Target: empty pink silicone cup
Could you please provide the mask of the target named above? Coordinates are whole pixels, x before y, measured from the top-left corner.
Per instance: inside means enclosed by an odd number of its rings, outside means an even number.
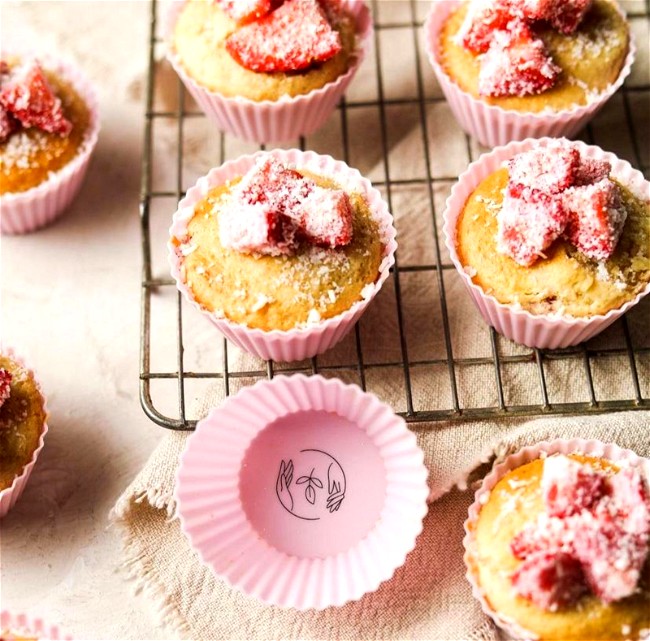
[[[363,0],[341,0],[341,5],[356,21],[357,44],[354,59],[348,70],[333,81],[308,93],[295,96],[283,96],[277,100],[254,101],[240,96],[226,96],[202,86],[187,72],[173,47],[173,34],[175,25],[185,0],[175,0],[170,5],[166,26],[167,57],[189,92],[206,115],[219,129],[245,140],[262,143],[290,140],[313,133],[325,123],[342,97],[361,64],[372,42],[372,15]]]
[[[0,491],[0,518],[4,517],[15,504],[23,493],[39,455],[44,445],[44,440],[49,428],[46,421],[42,427],[40,438],[37,447],[28,463],[24,467],[21,473],[15,478],[10,486]],[[43,411],[45,412],[47,421],[47,404],[45,396],[43,395],[41,387],[32,370],[27,367],[22,359],[15,354],[10,348],[3,348],[2,353],[20,366],[24,371],[26,376],[33,378],[41,394]]]
[[[205,564],[232,586],[271,605],[304,609],[339,606],[377,589],[382,582],[390,578],[414,546],[427,510],[427,471],[415,437],[386,404],[355,386],[317,376],[298,375],[259,382],[227,399],[221,407],[212,410],[189,439],[178,470],[176,492],[181,528]]]
[[[614,444],[608,444],[595,440],[575,439],[570,440],[560,439],[548,442],[543,442],[522,449],[494,466],[490,473],[485,477],[475,495],[473,504],[469,508],[468,517],[464,524],[465,534],[463,544],[465,549],[464,560],[467,570],[466,576],[472,588],[473,595],[480,603],[484,613],[494,620],[494,622],[514,639],[538,639],[536,635],[527,630],[520,624],[494,610],[480,585],[476,547],[475,528],[482,508],[488,500],[490,493],[500,480],[510,471],[537,459],[556,454],[570,455],[577,454],[611,461],[621,467],[636,466],[650,483],[650,460],[639,456],[633,451],[621,448]]]
[[[100,128],[100,122],[97,97],[94,88],[83,73],[73,63],[48,55],[40,55],[33,52],[17,52],[22,59],[36,58],[42,63],[44,68],[55,73],[70,84],[84,101],[90,113],[90,120],[82,142],[75,156],[61,169],[52,173],[45,181],[34,187],[23,192],[5,193],[0,196],[0,231],[4,234],[24,234],[45,226],[51,223],[64,213],[79,191],[89,166],[92,153],[96,145]]]
[[[555,111],[549,109],[538,113],[508,110],[496,105],[492,105],[473,96],[459,87],[442,67],[439,44],[439,35],[451,12],[460,5],[459,0],[436,0],[433,4],[424,24],[426,52],[439,84],[455,117],[462,129],[487,147],[503,145],[511,141],[548,136],[559,137],[563,136],[572,137],[588,123],[623,84],[630,73],[636,54],[636,48],[633,35],[631,31],[628,52],[617,80],[600,93],[595,95],[584,105],[577,105],[570,109]]]
[[[464,172],[453,187],[443,215],[445,240],[452,261],[483,318],[501,334],[514,341],[533,348],[557,349],[576,345],[591,338],[604,330],[650,293],[650,283],[632,299],[620,307],[605,314],[579,318],[560,314],[534,314],[513,304],[504,304],[475,284],[460,261],[457,250],[457,222],[468,198],[483,179],[502,167],[503,163],[517,154],[538,146],[546,146],[558,143],[558,139],[545,138],[538,140],[527,140],[508,144],[483,155]],[[650,185],[641,172],[635,169],[627,162],[595,146],[589,146],[582,142],[571,141],[571,145],[579,147],[581,157],[609,161],[612,167],[611,175],[639,198],[650,203]]]
[[[396,242],[396,231],[386,203],[377,189],[356,170],[329,156],[295,150],[276,150],[244,156],[213,169],[205,176],[199,179],[180,202],[174,215],[170,233],[172,240],[168,244],[171,273],[179,289],[193,306],[206,315],[229,340],[242,349],[263,359],[288,362],[312,357],[325,351],[340,341],[353,328],[373,298],[377,295],[386,279],[395,260]],[[243,175],[252,167],[260,156],[269,152],[282,163],[331,179],[349,193],[356,192],[363,195],[375,221],[378,225],[384,249],[383,257],[375,282],[364,287],[361,298],[346,311],[333,317],[295,329],[265,331],[235,323],[205,309],[196,301],[183,276],[183,253],[181,247],[196,205],[211,189]]]
[[[3,641],[11,641],[14,639],[35,639],[51,641],[72,641],[72,637],[68,636],[57,626],[47,624],[41,618],[31,617],[25,614],[13,614],[6,610],[0,611],[0,631]]]

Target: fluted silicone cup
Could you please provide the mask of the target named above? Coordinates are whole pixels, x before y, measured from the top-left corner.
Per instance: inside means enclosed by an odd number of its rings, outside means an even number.
[[[32,617],[25,614],[15,614],[11,613],[7,610],[0,611],[0,632],[8,631],[21,637],[33,638],[50,641],[72,641],[72,637],[66,634],[57,626],[48,624],[40,618],[36,617]]]
[[[439,45],[439,35],[450,13],[461,3],[457,0],[435,0],[432,4],[424,25],[426,52],[439,84],[456,119],[463,130],[475,138],[482,144],[489,147],[506,144],[511,141],[549,136],[558,137],[572,137],[588,123],[623,84],[630,73],[636,54],[636,47],[633,35],[630,30],[630,41],[627,55],[616,81],[602,92],[596,95],[584,105],[577,105],[569,109],[556,111],[548,110],[538,113],[508,110],[496,105],[492,105],[473,96],[460,88],[446,72],[441,63]],[[625,14],[619,6],[620,14]]]
[[[169,7],[166,26],[167,58],[200,108],[219,129],[247,141],[263,143],[292,140],[312,133],[324,125],[350,84],[371,45],[373,31],[371,14],[366,4],[361,0],[342,0],[341,4],[356,21],[357,44],[353,60],[347,71],[334,80],[308,93],[295,96],[283,96],[277,100],[256,101],[237,96],[226,96],[201,85],[187,72],[173,46],[173,36],[176,20],[186,0],[174,0]]]
[[[48,55],[40,55],[33,52],[16,52],[24,59],[31,57],[37,58],[43,65],[46,70],[51,71],[71,84],[89,109],[90,117],[88,128],[77,154],[61,169],[52,173],[45,181],[34,187],[22,192],[7,193],[0,195],[0,231],[4,234],[11,235],[28,233],[51,223],[62,215],[80,190],[89,165],[92,153],[96,145],[100,128],[99,108],[96,93],[91,83],[78,67],[70,62]]]
[[[213,188],[231,179],[242,176],[253,166],[260,155],[270,153],[282,163],[330,178],[348,192],[354,191],[362,194],[379,228],[384,249],[382,261],[375,282],[363,289],[363,298],[356,302],[347,311],[304,328],[265,331],[245,326],[217,316],[202,307],[194,298],[182,275],[182,253],[177,243],[169,241],[168,248],[172,276],[175,280],[178,288],[194,307],[209,317],[223,335],[243,350],[267,360],[284,361],[294,361],[312,357],[325,351],[343,339],[359,319],[371,301],[379,292],[395,261],[396,235],[392,217],[380,193],[356,170],[329,156],[294,149],[265,152],[244,156],[213,169],[205,176],[199,179],[180,202],[170,229],[170,237],[182,242],[187,233],[187,226],[193,215],[196,204]]]
[[[514,639],[537,639],[538,637],[525,629],[522,625],[502,615],[493,609],[480,585],[477,564],[475,530],[482,506],[487,502],[490,492],[508,472],[541,457],[556,454],[580,454],[596,458],[603,458],[621,465],[637,467],[650,483],[650,460],[639,456],[633,451],[596,440],[586,440],[577,438],[570,440],[561,439],[542,442],[533,446],[526,447],[497,464],[485,478],[475,494],[474,501],[468,511],[468,517],[464,523],[465,536],[463,542],[465,551],[464,560],[467,570],[466,577],[472,588],[473,595],[481,605],[483,612]]]
[[[482,180],[500,168],[504,162],[516,155],[537,146],[546,146],[557,143],[557,139],[545,138],[538,140],[529,139],[519,142],[513,142],[483,155],[468,167],[453,187],[443,215],[445,240],[452,261],[475,304],[486,322],[508,338],[529,347],[554,349],[572,346],[587,340],[600,333],[650,293],[650,283],[630,301],[606,314],[580,318],[554,314],[534,314],[516,306],[501,303],[493,296],[488,294],[472,280],[461,264],[456,247],[458,219],[468,198]],[[635,169],[627,162],[595,146],[589,146],[582,142],[570,142],[580,150],[582,157],[609,161],[612,167],[611,175],[633,192],[639,198],[650,203],[650,185],[641,172]]]
[[[318,376],[294,375],[261,381],[229,398],[198,424],[180,459],[175,492],[181,528],[204,564],[235,588],[270,605],[306,610],[340,606],[378,588],[381,583],[389,579],[414,547],[427,511],[427,470],[414,435],[388,405],[358,387]]]
[[[46,419],[43,425],[37,447],[33,453],[31,459],[24,467],[21,473],[16,477],[8,488],[0,491],[0,518],[4,517],[19,499],[25,488],[41,451],[43,449],[45,436],[48,432],[47,417],[47,401],[40,384],[35,376],[34,372],[26,365],[23,359],[16,355],[12,349],[4,347],[1,351],[1,353],[20,365],[35,382],[42,399],[42,408],[46,415]]]

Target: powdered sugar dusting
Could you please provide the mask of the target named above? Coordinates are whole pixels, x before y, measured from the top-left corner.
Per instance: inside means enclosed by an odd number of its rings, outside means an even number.
[[[12,376],[10,372],[3,368],[0,368],[0,409],[4,403],[10,396],[11,392],[11,388]]]

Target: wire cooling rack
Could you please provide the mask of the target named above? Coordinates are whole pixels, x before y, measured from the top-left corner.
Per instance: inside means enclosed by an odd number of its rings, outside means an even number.
[[[258,149],[216,132],[186,94],[181,83],[164,60],[161,6],[152,0],[140,210],[143,254],[140,395],[145,414],[163,427],[179,430],[193,429],[200,410],[193,401],[209,392],[214,402],[259,379],[282,373],[318,373],[354,382],[384,398],[410,423],[450,420],[566,413],[589,413],[650,407],[650,309],[647,299],[599,337],[574,348],[552,351],[523,348],[504,339],[483,323],[459,284],[440,232],[445,199],[458,174],[484,150],[458,129],[431,74],[423,47],[422,24],[431,2],[408,0],[371,1],[375,21],[374,52],[363,65],[347,95],[321,133],[290,145],[335,155],[365,173],[383,193],[396,219],[400,249],[391,278],[349,338],[326,354],[301,363],[277,364],[242,355],[178,295],[165,259],[167,231],[177,202],[201,174],[232,157]],[[641,53],[631,79],[594,122],[583,132],[582,137],[624,157],[648,176],[650,165],[650,87],[647,54],[650,26],[650,1],[623,2]],[[426,231],[426,249],[409,252],[415,216]],[[373,328],[388,323],[390,334],[379,350]]]

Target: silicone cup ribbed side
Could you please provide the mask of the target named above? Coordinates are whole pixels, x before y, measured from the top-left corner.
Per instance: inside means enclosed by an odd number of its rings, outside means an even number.
[[[536,146],[546,146],[557,143],[557,139],[545,138],[538,140],[529,139],[519,142],[513,142],[483,155],[468,167],[453,187],[443,215],[445,240],[451,259],[474,302],[487,323],[508,338],[529,347],[554,349],[568,347],[587,340],[601,332],[639,302],[642,298],[650,293],[650,283],[631,300],[605,314],[582,318],[554,315],[533,314],[517,307],[498,302],[496,298],[484,292],[464,270],[459,258],[456,246],[456,230],[458,218],[468,198],[481,181],[502,166],[503,162]],[[650,204],[650,185],[641,172],[635,169],[627,162],[618,158],[613,154],[579,141],[570,143],[577,146],[582,157],[609,161],[612,166],[611,174],[637,196]]]
[[[187,234],[187,226],[193,215],[195,205],[214,187],[246,173],[254,164],[260,154],[270,153],[281,162],[331,178],[347,191],[356,191],[364,195],[368,206],[379,226],[384,252],[377,279],[365,298],[354,303],[351,308],[336,316],[305,328],[282,331],[278,330],[265,331],[251,328],[217,317],[201,307],[194,299],[182,276],[182,256],[174,244],[168,242],[168,254],[172,275],[179,289],[193,306],[206,315],[229,340],[242,349],[261,358],[284,362],[302,360],[324,352],[342,339],[353,327],[389,276],[397,246],[393,219],[384,200],[378,190],[356,170],[329,156],[292,149],[265,152],[244,156],[213,169],[205,176],[199,179],[180,202],[174,215],[170,233],[172,238],[182,239]]]
[[[176,494],[182,529],[201,558],[215,573],[234,587],[269,604],[300,609],[319,609],[348,602],[377,589],[380,583],[390,578],[413,548],[427,510],[427,471],[415,437],[390,407],[354,386],[316,376],[308,377],[298,375],[259,382],[229,398],[199,423],[182,456],[177,478]],[[298,558],[272,548],[252,528],[245,517],[238,491],[238,480],[243,457],[252,439],[276,419],[300,410],[322,410],[343,416],[363,430],[377,447],[385,466],[387,486],[385,502],[378,522],[368,535],[346,552],[321,558]]]

